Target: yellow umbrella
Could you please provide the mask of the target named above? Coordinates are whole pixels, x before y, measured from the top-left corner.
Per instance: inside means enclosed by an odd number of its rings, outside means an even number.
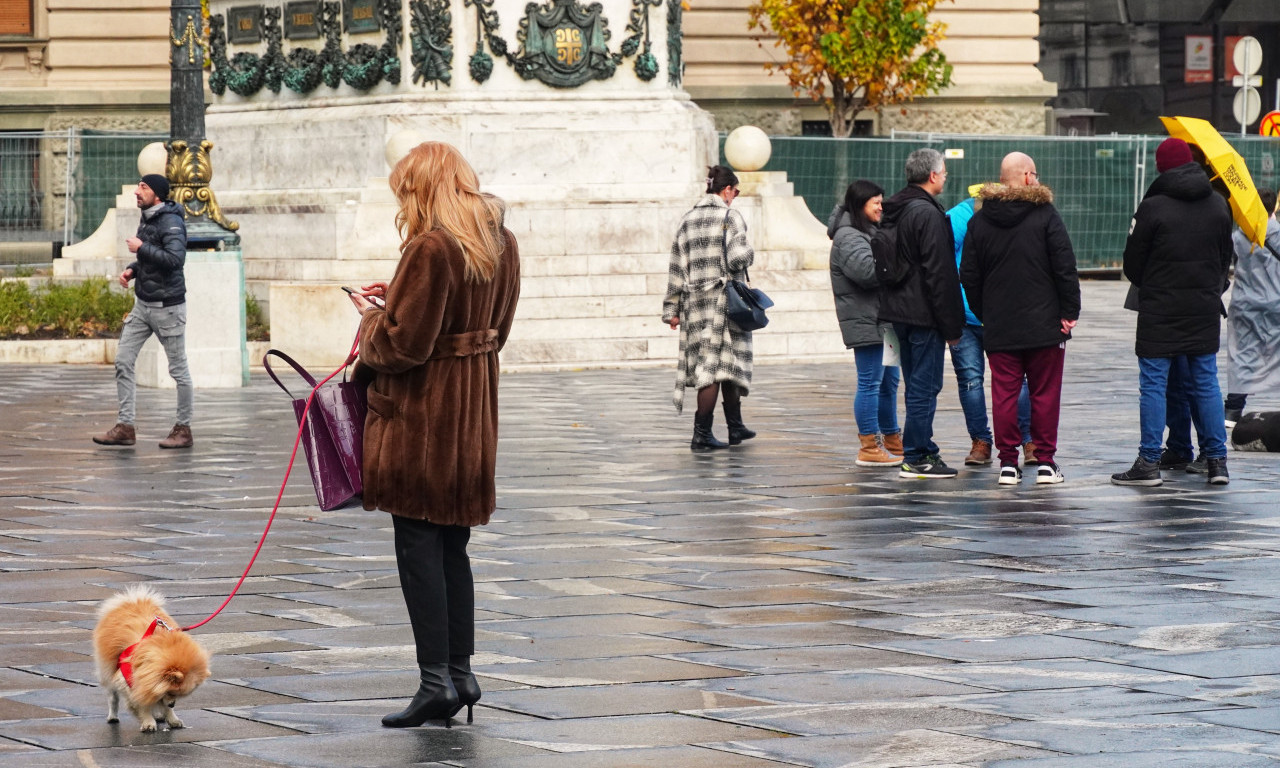
[[[1235,222],[1252,242],[1262,246],[1267,230],[1268,214],[1263,205],[1243,159],[1208,121],[1186,117],[1160,117],[1161,120],[1170,136],[1182,139],[1202,151],[1212,179],[1221,179],[1229,191],[1228,199]]]

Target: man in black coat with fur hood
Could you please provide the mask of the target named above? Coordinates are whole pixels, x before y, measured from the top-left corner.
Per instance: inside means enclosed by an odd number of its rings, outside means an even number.
[[[1078,320],[1081,304],[1076,261],[1068,233],[1054,205],[1052,190],[1041,185],[1033,158],[1016,151],[1003,159],[999,184],[987,184],[978,195],[980,208],[971,220],[964,244],[960,275],[972,312],[983,322],[985,347],[991,372],[992,410],[995,442],[1001,467],[998,484],[1015,485],[1022,480],[1018,462],[1022,434],[1017,419],[1017,402],[1024,377],[1028,384],[1031,402],[1031,435],[1038,464],[1036,483],[1045,485],[1063,482],[1063,474],[1055,462],[1066,342]]]
[[[1185,358],[1190,374],[1183,384],[1200,432],[1201,453],[1206,459],[1210,484],[1228,484],[1223,404],[1218,383],[1216,357],[1220,343],[1221,318],[1226,316],[1221,297],[1228,284],[1228,272],[1233,254],[1231,215],[1226,201],[1215,192],[1204,169],[1194,161],[1190,148],[1182,139],[1169,138],[1156,149],[1156,165],[1161,175],[1154,181],[1135,214],[1124,252],[1124,273],[1136,289],[1138,317],[1135,351],[1139,359],[1141,438],[1139,456],[1128,471],[1111,475],[1112,482],[1119,485],[1159,486],[1162,482],[1159,466],[1166,416],[1166,393],[1170,368],[1175,358]]]

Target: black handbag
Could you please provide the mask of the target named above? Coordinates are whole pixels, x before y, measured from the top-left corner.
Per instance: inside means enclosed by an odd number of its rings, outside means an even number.
[[[726,277],[727,318],[742,331],[750,332],[766,327],[769,321],[765,311],[775,303],[761,290],[749,286],[749,273],[744,269],[745,281],[733,279],[730,275],[727,254],[728,213],[726,214],[722,236],[722,248]]]

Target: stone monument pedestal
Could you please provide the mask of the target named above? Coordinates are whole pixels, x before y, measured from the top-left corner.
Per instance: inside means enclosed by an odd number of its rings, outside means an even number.
[[[244,269],[240,250],[192,251],[187,252],[184,274],[187,288],[186,352],[195,388],[233,388],[247,385],[249,381],[249,364],[245,333]],[[136,371],[138,386],[172,388],[177,385],[169,375],[167,358],[154,334],[145,344],[138,357]]]

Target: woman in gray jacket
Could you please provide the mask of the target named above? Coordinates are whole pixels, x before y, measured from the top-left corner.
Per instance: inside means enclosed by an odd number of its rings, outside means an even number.
[[[896,400],[899,378],[898,367],[883,365],[883,334],[889,324],[878,322],[879,294],[870,239],[882,217],[883,189],[868,180],[857,180],[848,187],[844,200],[832,211],[827,232],[832,241],[830,268],[837,316],[846,348],[854,349],[858,381],[854,404],[854,413],[861,445],[855,464],[868,467],[893,467],[902,463],[901,432],[897,423]]]

